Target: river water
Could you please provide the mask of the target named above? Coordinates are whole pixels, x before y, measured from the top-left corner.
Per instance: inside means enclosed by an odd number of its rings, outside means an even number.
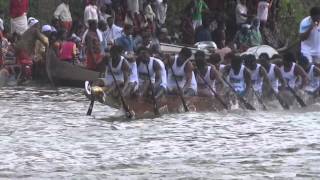
[[[59,89],[24,87],[17,88],[4,88],[0,90],[0,179],[320,179],[320,105],[314,105],[305,109],[297,109],[289,111],[275,110],[268,112],[247,112],[243,110],[235,110],[230,112],[212,113],[195,113],[167,115],[160,118],[129,121],[112,120],[111,115],[117,112],[96,102],[92,117],[85,116],[89,103],[83,95],[82,89],[73,89],[63,88]]]

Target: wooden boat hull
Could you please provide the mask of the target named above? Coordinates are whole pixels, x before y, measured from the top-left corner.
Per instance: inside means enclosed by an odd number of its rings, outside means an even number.
[[[213,97],[201,97],[195,96],[197,97],[185,97],[188,106],[190,111],[195,112],[206,112],[221,111],[225,108]],[[126,102],[129,107],[129,109],[135,113],[136,118],[141,118],[155,114],[154,113],[154,106],[153,102],[151,98],[139,97],[129,97],[131,98],[126,98]],[[172,95],[168,95],[158,100],[158,106],[161,114],[169,114],[180,113],[185,112],[179,96]],[[86,93],[86,95],[90,100],[94,95],[95,100],[99,101],[101,103],[117,109],[121,109],[122,105],[119,99],[105,93],[106,89],[102,89],[101,87],[92,87],[91,94]]]
[[[49,48],[46,57],[46,69],[47,75],[51,83],[56,86],[66,86],[83,87],[85,81],[93,81],[99,78],[99,72],[93,71],[86,69],[83,67],[66,62],[60,61],[53,50]]]

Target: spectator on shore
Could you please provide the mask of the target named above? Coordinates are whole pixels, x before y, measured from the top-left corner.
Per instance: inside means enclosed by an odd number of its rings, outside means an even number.
[[[70,0],[62,0],[62,2],[56,9],[54,13],[54,16],[55,18],[60,20],[62,28],[66,29],[69,32],[71,30],[72,24],[72,18],[71,13],[69,7]]]
[[[29,7],[29,0],[10,0],[10,9],[9,7],[11,22],[11,33],[17,32],[20,36],[21,35],[28,29],[28,26],[27,15]]]
[[[260,25],[262,29],[266,24],[268,19],[269,9],[271,8],[273,0],[259,0],[257,12],[257,17],[260,21]]]
[[[155,11],[156,15],[157,25],[159,28],[163,26],[165,24],[167,15],[168,1],[169,0],[156,0],[156,6]]]
[[[195,36],[196,40],[196,42],[211,41],[212,41],[212,38],[208,23],[206,22],[204,23],[202,24],[204,25],[199,26],[196,30]]]
[[[320,7],[313,7],[310,11],[310,16],[309,16],[305,18],[301,21],[299,33],[300,33],[301,43],[301,52],[304,56],[308,58],[308,60],[312,63],[320,64]]]
[[[213,31],[212,36],[213,41],[216,43],[218,48],[221,49],[225,47],[226,45],[226,26],[224,21],[218,21],[218,23],[217,28]]]
[[[98,7],[96,5],[96,0],[90,0],[89,4],[86,7],[84,13],[84,25],[85,23],[86,27],[89,27],[88,20],[95,20],[97,24],[99,19],[98,12]]]
[[[0,30],[2,34],[4,30],[4,23],[3,18],[4,20],[4,14],[3,10],[0,10]]]
[[[107,22],[107,19],[110,17],[114,16],[113,12],[108,9],[107,5],[103,5],[100,7],[99,16],[99,20],[101,20],[105,22]]]
[[[241,27],[241,25],[246,23],[248,18],[248,10],[246,4],[246,0],[236,0],[238,1],[235,12],[236,16],[236,22],[238,29],[237,27],[238,31]]]
[[[194,10],[192,18],[193,16],[193,27],[195,31],[199,26],[201,26],[203,23],[203,16],[202,16],[205,11],[209,9],[207,5],[204,0],[194,0],[194,7],[195,5]]]
[[[151,4],[150,0],[147,0],[146,4],[145,2],[144,14],[146,21],[148,29],[153,33],[155,32],[155,21],[156,15],[153,10]]]
[[[121,46],[126,52],[133,53],[134,49],[134,44],[132,35],[133,33],[133,26],[129,24],[126,24],[124,27],[122,35],[117,39],[116,38],[115,43],[117,46]]]
[[[237,46],[237,49],[239,49],[241,53],[242,52],[246,51],[248,48],[252,47],[252,35],[250,31],[251,31],[251,26],[248,24],[243,24],[240,30],[236,33],[235,37],[234,42]]]
[[[97,6],[100,7],[108,5],[108,6],[112,5],[112,1],[114,0],[97,0]]]
[[[136,15],[134,14],[139,14],[140,7],[139,6],[139,0],[127,0],[127,11],[130,12],[130,16],[133,17]]]
[[[121,34],[123,30],[124,29],[114,24],[114,20],[113,17],[109,17],[107,20],[107,30],[105,32],[106,39],[107,41],[108,47],[112,47],[110,46],[114,45],[116,39],[118,39],[123,34]]]
[[[87,69],[93,70],[95,71],[99,71],[99,66],[102,61],[103,57],[102,56],[102,51],[101,47],[102,37],[101,38],[97,30],[97,23],[96,19],[89,19],[88,22],[89,28],[87,33],[85,37],[86,52],[87,62]]]
[[[159,54],[160,52],[160,44],[158,39],[152,36],[151,32],[147,30],[143,30],[145,31],[142,31],[141,35],[137,36],[134,41],[135,45],[135,49],[136,53],[141,47],[144,47],[150,49],[152,52],[152,54]]]
[[[181,27],[180,31],[182,32],[182,42],[183,44],[192,45],[195,43],[195,31],[193,27],[192,17],[191,14],[184,14],[182,18],[181,19]]]
[[[262,45],[263,42],[262,37],[260,30],[260,23],[259,19],[255,18],[252,23],[251,29],[250,34],[251,32],[252,40],[251,45],[254,46],[258,46]]]

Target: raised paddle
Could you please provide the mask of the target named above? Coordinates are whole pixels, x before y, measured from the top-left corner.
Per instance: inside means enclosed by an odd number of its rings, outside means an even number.
[[[257,90],[256,92],[252,86],[252,89],[254,93],[254,94],[256,97],[258,101],[262,106],[263,110],[267,110],[267,108],[262,99],[257,92]]]
[[[208,83],[200,73],[200,72],[197,68],[197,72],[202,80],[203,80],[206,85],[212,92],[217,100],[223,105],[226,110],[228,110],[228,106],[217,93]]]
[[[222,78],[224,81],[229,87],[232,91],[237,97],[240,101],[242,103],[243,103],[246,108],[246,109],[255,111],[256,109],[248,102],[242,97],[238,94],[232,86],[225,78],[225,77],[222,76]]]
[[[181,100],[184,107],[185,112],[189,112],[189,109],[183,96],[182,93],[181,89],[179,85],[175,74],[173,69],[171,65],[169,65],[172,72],[172,74],[174,78],[178,91],[179,91],[178,94]]]
[[[108,67],[110,71],[110,73],[114,81],[116,87],[119,92],[120,99],[122,103],[123,107],[126,112],[126,114],[127,118],[132,119],[134,116],[129,109],[129,107],[127,105],[126,101],[125,101],[121,90],[118,84],[114,74],[112,70],[112,68],[110,64],[110,63],[107,62]]]
[[[298,94],[294,91],[295,90],[291,88],[287,82],[287,86],[290,92],[293,94],[297,101],[300,105],[302,107],[307,107],[306,103],[302,100],[302,98],[298,96]]]
[[[154,110],[154,114],[157,116],[161,115],[160,114],[156,98],[154,92],[154,87],[152,83],[151,78],[150,71],[148,65],[146,65],[147,70],[148,74],[149,84],[150,82],[151,91],[153,102],[154,103],[153,106]]]

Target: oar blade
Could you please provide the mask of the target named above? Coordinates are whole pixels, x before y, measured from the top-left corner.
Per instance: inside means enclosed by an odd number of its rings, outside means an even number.
[[[96,101],[92,100],[91,101],[87,112],[87,116],[91,116],[93,110],[94,102]]]
[[[285,102],[279,94],[279,93],[274,92],[275,96],[284,110],[289,110],[290,109],[290,105],[289,107],[288,103]]]

